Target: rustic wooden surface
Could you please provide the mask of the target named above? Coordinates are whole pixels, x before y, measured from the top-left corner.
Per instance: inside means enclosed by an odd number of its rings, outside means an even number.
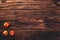
[[[13,38],[15,39],[8,39],[12,37],[8,36],[10,37],[6,37],[6,39],[6,40],[55,40],[60,40],[60,35],[59,37],[60,33],[60,6],[55,5],[52,0],[37,0],[33,1],[32,0],[30,1],[29,1],[25,0],[27,1],[23,0],[19,2],[17,1],[16,3],[15,1],[11,2],[4,3],[0,3],[0,27],[1,33],[0,31],[1,40],[5,40],[5,39],[2,38],[5,38],[5,37],[1,35],[2,31],[6,29],[3,27],[4,22],[8,21],[9,23],[10,21],[10,28],[7,30],[11,30],[11,29],[15,30],[15,36]]]

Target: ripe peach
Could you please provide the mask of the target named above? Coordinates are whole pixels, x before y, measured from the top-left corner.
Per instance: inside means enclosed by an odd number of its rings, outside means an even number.
[[[14,36],[15,32],[14,30],[11,30],[10,33],[11,36]]]
[[[4,32],[3,30],[3,35],[6,36],[8,35],[8,31],[6,29]]]
[[[8,28],[10,24],[9,22],[5,22],[4,25],[5,28]]]

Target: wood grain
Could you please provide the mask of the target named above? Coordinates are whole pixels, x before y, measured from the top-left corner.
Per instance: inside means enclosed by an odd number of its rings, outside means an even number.
[[[2,34],[3,31],[6,30],[3,26],[4,22],[8,21],[9,23],[10,21],[10,28],[6,29],[9,31],[13,29],[14,31],[15,29],[15,35],[16,36],[12,37],[9,35],[7,38],[6,36],[6,40],[56,40],[60,40],[60,6],[58,6],[55,4],[54,3],[52,0],[28,0],[30,1],[26,0],[20,0],[16,1],[18,0],[12,1],[9,0],[5,3],[0,3],[0,34],[1,38],[0,39],[5,40],[5,39],[2,38],[5,38]]]

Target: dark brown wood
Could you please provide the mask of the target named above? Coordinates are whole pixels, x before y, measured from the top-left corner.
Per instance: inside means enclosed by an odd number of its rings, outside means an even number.
[[[0,39],[3,40],[60,40],[60,6],[58,6],[55,4],[54,4],[52,0],[31,0],[29,1],[25,0],[27,1],[24,0],[15,2],[15,1],[10,2],[6,2],[6,0],[4,1],[0,4],[0,37],[1,35]],[[15,31],[15,35],[13,37],[9,35],[6,37],[2,35],[2,32],[5,30],[8,30],[9,31],[13,29]],[[6,21],[10,23],[10,27],[7,29],[4,28],[3,25],[5,21],[6,23]],[[5,4],[2,4],[3,3]]]

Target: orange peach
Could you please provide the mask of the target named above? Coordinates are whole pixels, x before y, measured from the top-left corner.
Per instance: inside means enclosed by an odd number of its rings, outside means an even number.
[[[14,30],[11,30],[10,33],[11,36],[14,36],[15,32]]]
[[[4,32],[3,30],[3,35],[6,36],[8,35],[8,31],[6,29]]]
[[[9,22],[5,22],[4,25],[5,28],[8,28],[10,24]]]

